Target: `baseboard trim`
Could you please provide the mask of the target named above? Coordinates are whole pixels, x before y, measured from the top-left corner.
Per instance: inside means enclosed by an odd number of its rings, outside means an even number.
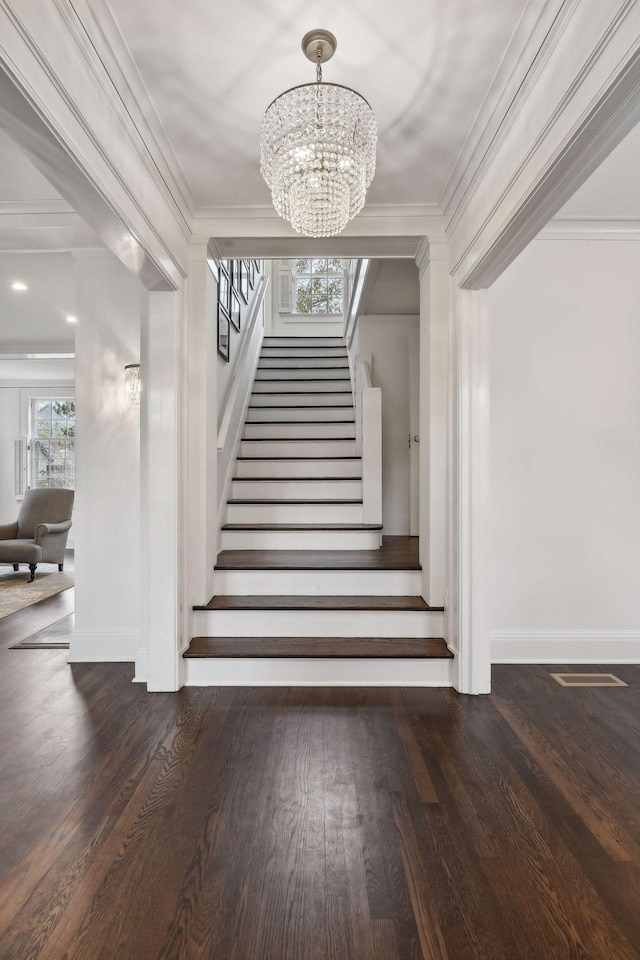
[[[70,638],[69,663],[95,662],[130,662],[135,661],[137,652],[140,646],[140,633],[136,632],[74,631]]]
[[[601,630],[574,630],[518,631],[491,631],[491,663],[525,663],[589,664],[640,663],[640,630],[619,630],[615,631]]]

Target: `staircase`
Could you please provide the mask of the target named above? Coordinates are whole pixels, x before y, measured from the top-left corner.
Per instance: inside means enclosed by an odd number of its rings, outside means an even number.
[[[207,605],[194,609],[194,638],[184,655],[186,684],[361,684],[450,685],[452,655],[443,641],[443,609],[429,608],[420,595],[421,574],[415,537],[382,537],[381,523],[364,523],[362,456],[357,451],[354,397],[345,342],[336,338],[265,337],[262,347],[240,446],[214,578],[215,595]]]

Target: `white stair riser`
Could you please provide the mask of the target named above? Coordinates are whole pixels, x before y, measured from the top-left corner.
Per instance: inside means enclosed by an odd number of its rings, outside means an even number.
[[[329,423],[311,423],[303,422],[289,424],[280,422],[272,423],[249,423],[245,424],[243,439],[259,439],[271,437],[277,439],[293,439],[340,438],[355,439],[355,424],[348,422],[341,423],[337,422]]]
[[[232,499],[284,499],[327,500],[362,499],[362,480],[319,480],[310,479],[304,480],[279,478],[275,480],[261,480],[257,479],[232,481]]]
[[[277,477],[360,477],[362,471],[360,459],[331,460],[327,459],[307,460],[266,460],[237,460],[236,465],[236,476],[242,478]]]
[[[329,348],[325,349],[313,348],[293,348],[263,347],[260,356],[260,360],[278,359],[283,358],[295,360],[298,359],[311,359],[316,360],[321,357],[329,357],[341,360],[343,362],[348,361],[348,355],[346,349],[342,348]]]
[[[379,549],[381,542],[381,532],[376,530],[301,530],[285,530],[223,530],[221,536],[221,549],[226,550],[346,550],[364,550]]]
[[[283,368],[269,369],[259,368],[256,372],[256,381],[269,381],[276,380],[280,381],[301,380],[329,380],[333,381],[338,380],[342,381],[345,378],[349,378],[349,370],[340,368],[324,369],[319,368],[305,369],[287,369]]]
[[[335,378],[328,380],[309,379],[269,380],[256,380],[254,384],[253,395],[269,393],[278,393],[284,390],[290,390],[299,393],[325,393],[351,391],[350,379],[339,379]]]
[[[354,524],[363,522],[363,504],[325,504],[321,503],[283,504],[272,503],[260,504],[236,504],[228,503],[227,508],[227,522],[244,524],[265,523],[316,523],[320,524],[333,523],[347,523]]]
[[[354,420],[354,406],[321,407],[298,408],[294,407],[247,409],[247,423],[274,423],[294,420],[300,422],[319,420],[324,421],[331,421]]]
[[[443,614],[427,611],[370,610],[361,611],[346,610],[217,610],[193,611],[193,636],[245,637],[370,637],[385,638],[396,637],[415,638],[443,636]]]
[[[373,596],[404,596],[421,595],[421,572],[408,570],[314,570],[222,570],[214,572],[214,591],[216,595],[243,596],[247,595],[346,596],[352,595]]]
[[[454,660],[381,659],[357,658],[352,659],[306,658],[215,659],[199,658],[183,660],[183,681],[186,686],[374,686],[452,687],[454,677]]]
[[[346,354],[342,356],[335,357],[327,355],[322,355],[311,357],[291,357],[282,355],[270,356],[261,356],[258,363],[258,369],[289,368],[303,367],[304,368],[324,368],[329,367],[336,368],[345,368],[348,372],[349,366]]]
[[[337,347],[345,349],[345,343],[342,338],[334,337],[304,337],[268,336],[263,338],[263,349],[269,349],[277,347],[283,347],[295,349],[304,348],[308,349],[311,348],[318,350],[323,347],[328,347],[332,348]]]
[[[288,393],[275,394],[270,392],[266,393],[253,393],[250,401],[251,406],[258,407],[266,406],[275,407],[326,406],[328,402],[333,406],[353,407],[353,395],[350,389],[333,395],[329,398],[320,394]]]
[[[333,457],[356,456],[356,446],[354,440],[342,439],[344,440],[288,440],[276,441],[242,440],[240,446],[240,457],[259,457],[267,459],[281,457]]]

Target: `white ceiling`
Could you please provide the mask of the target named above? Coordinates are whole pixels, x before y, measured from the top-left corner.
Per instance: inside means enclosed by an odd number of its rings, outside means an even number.
[[[198,206],[270,204],[270,197],[259,171],[259,141],[262,113],[273,98],[289,87],[315,79],[314,68],[299,50],[302,36],[315,26],[331,30],[339,40],[336,56],[324,69],[324,79],[353,86],[371,103],[379,124],[378,167],[367,202],[391,204],[437,203],[527,0],[310,0],[303,5],[299,0],[241,0],[226,4],[200,0],[157,0],[153,3],[108,0],[176,154]]]
[[[21,150],[7,134],[0,130],[0,202],[32,201],[60,199],[60,195],[33,165]]]
[[[27,254],[3,253],[0,257],[0,342],[13,341],[59,341],[68,342],[74,340],[74,327],[65,320],[66,314],[74,315],[75,295],[75,264],[70,253]],[[23,292],[14,292],[11,288],[11,283],[17,280],[26,283],[29,289]]]
[[[593,218],[640,218],[640,124],[638,124],[612,152],[572,197],[560,212],[558,217]]]

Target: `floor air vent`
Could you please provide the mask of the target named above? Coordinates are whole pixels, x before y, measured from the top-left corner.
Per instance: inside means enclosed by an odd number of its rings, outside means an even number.
[[[549,675],[561,685],[567,687],[626,687],[628,685],[617,677],[612,674],[598,673],[553,673]]]

